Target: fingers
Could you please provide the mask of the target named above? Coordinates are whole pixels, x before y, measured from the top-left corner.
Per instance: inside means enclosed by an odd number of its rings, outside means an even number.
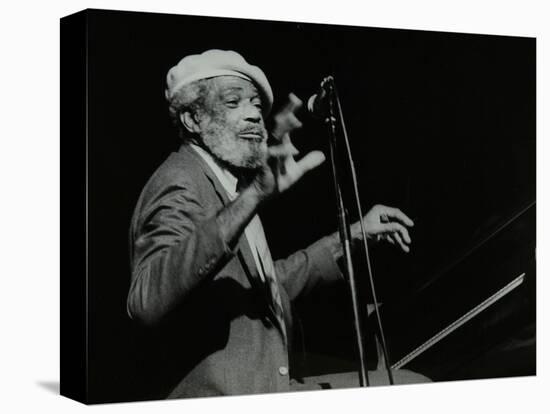
[[[290,143],[286,143],[288,144],[284,144],[273,146],[268,147],[268,157],[275,158],[285,158],[295,156],[300,152]]]
[[[289,133],[285,133],[280,140],[281,144],[289,145],[292,148],[297,151],[298,151],[291,141],[290,138]]]
[[[387,241],[391,244],[395,245],[399,245],[403,251],[407,253],[410,252],[410,246],[409,246],[412,242],[407,229],[399,223],[395,222],[389,223],[379,223],[370,225],[370,230],[367,231],[372,234],[376,234],[377,241],[382,239]]]
[[[280,145],[268,148],[268,156],[267,163],[272,172],[277,184],[279,192],[283,192],[295,184],[304,174],[320,165],[324,162],[325,158],[324,154],[319,151],[312,151],[298,161],[295,161],[293,157],[297,152],[291,145]]]
[[[271,133],[273,137],[277,140],[281,141],[286,142],[290,141],[289,133],[296,129],[302,128],[302,124],[292,112],[287,112],[283,114],[281,113],[275,115],[274,120],[274,124],[273,129]]]
[[[291,92],[288,96],[288,100],[286,104],[282,108],[281,112],[295,112],[301,108],[303,104],[303,103],[296,95]]]
[[[325,155],[320,151],[312,151],[302,158],[301,160],[297,161],[296,165],[299,171],[303,174],[317,167],[322,164],[325,160]]]
[[[414,226],[414,222],[405,214],[399,209],[397,208],[390,207],[384,206],[380,206],[381,210],[381,214],[385,214],[388,217],[395,219],[404,224],[411,227]]]
[[[302,124],[295,115],[295,112],[299,110],[303,105],[301,100],[297,96],[292,93],[288,94],[288,101],[278,113],[274,117],[274,124],[272,134],[275,138],[282,141],[283,143],[290,142],[288,134],[294,130],[302,127]]]
[[[300,152],[290,143],[288,144],[283,144],[275,146],[268,147],[268,157],[267,161],[271,168],[279,174],[286,174],[287,170],[286,171],[285,161],[294,156]]]
[[[367,232],[372,236],[376,235],[377,240],[383,239],[394,245],[399,245],[404,252],[410,252],[409,246],[412,242],[408,230],[406,226],[410,227],[414,226],[414,222],[399,209],[382,205],[375,205],[364,218],[367,225]]]
[[[399,232],[395,232],[390,235],[394,238],[394,239],[400,246],[403,251],[407,253],[411,250],[403,240]]]
[[[402,240],[406,243],[409,244],[411,243],[411,239],[409,235],[408,230],[404,226],[399,223],[395,222],[391,222],[393,223],[388,223],[384,224],[385,230],[392,233],[396,233],[400,235]]]

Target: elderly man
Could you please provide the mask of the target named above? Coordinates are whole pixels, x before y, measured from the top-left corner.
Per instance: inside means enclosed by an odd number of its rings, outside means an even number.
[[[275,118],[275,127],[271,133],[274,145],[268,147],[268,133],[264,122],[271,109],[273,94],[267,78],[258,67],[250,65],[235,51],[210,50],[198,55],[187,56],[168,72],[166,94],[171,115],[178,128],[183,142],[178,152],[172,153],[153,175],[143,190],[136,207],[131,226],[130,237],[132,280],[127,303],[128,312],[132,318],[157,329],[156,334],[165,355],[164,366],[168,375],[167,397],[185,397],[289,391],[298,383],[290,379],[288,351],[292,341],[292,318],[290,303],[316,286],[341,281],[342,277],[336,262],[342,253],[338,235],[333,234],[283,260],[273,261],[257,214],[266,203],[295,184],[307,172],[324,162],[324,154],[315,150],[298,161],[293,158],[298,153],[290,141],[289,132],[301,125],[294,113],[302,103],[291,94],[290,101]],[[369,237],[385,238],[408,252],[410,240],[407,228],[413,222],[397,209],[377,205],[365,217]],[[352,227],[352,238],[360,239],[360,230],[357,222]],[[353,375],[353,383],[346,382],[345,386],[357,385],[357,376]]]

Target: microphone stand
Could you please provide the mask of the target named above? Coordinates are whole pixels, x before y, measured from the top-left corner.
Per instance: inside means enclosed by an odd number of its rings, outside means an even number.
[[[339,234],[343,249],[343,256],[351,294],[354,318],[354,324],[360,365],[359,374],[360,387],[369,386],[364,329],[359,308],[361,300],[358,293],[351,252],[351,234],[349,220],[345,206],[338,177],[336,119],[335,101],[337,106],[338,116],[344,136],[349,161],[354,185],[354,194],[359,215],[364,248],[366,256],[370,287],[374,303],[375,311],[381,344],[387,373],[390,385],[394,384],[385,338],[379,311],[370,261],[365,229],[363,223],[363,217],[358,188],[356,175],[339,98],[333,77],[329,76],[327,80],[328,104],[328,114],[325,119],[329,134],[331,169],[336,198]]]
[[[359,382],[361,387],[369,386],[368,372],[363,330],[359,310],[359,301],[351,253],[351,237],[349,221],[343,199],[339,182],[338,166],[336,154],[337,149],[336,128],[336,120],[334,106],[334,90],[332,77],[330,78],[328,86],[329,102],[329,108],[328,115],[325,119],[328,128],[329,134],[331,169],[336,198],[339,234],[343,249],[343,256],[345,264],[345,269],[351,292],[354,319],[354,323],[360,364],[359,375]]]

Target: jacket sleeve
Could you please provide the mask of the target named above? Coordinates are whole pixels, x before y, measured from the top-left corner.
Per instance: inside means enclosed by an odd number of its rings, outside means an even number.
[[[276,271],[280,281],[288,293],[291,300],[294,300],[301,296],[306,295],[314,288],[321,285],[330,284],[339,281],[344,280],[343,276],[328,246],[332,241],[329,237],[325,237],[316,242],[305,249],[297,252],[285,259],[276,261],[275,264]]]
[[[132,231],[132,281],[127,301],[127,311],[132,318],[150,325],[159,321],[205,280],[211,278],[231,257],[232,253],[222,238],[215,213],[208,216],[190,187],[178,185],[167,189],[140,214]]]

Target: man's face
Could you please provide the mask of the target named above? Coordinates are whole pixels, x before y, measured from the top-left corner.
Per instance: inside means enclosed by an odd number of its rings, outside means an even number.
[[[256,169],[263,164],[267,151],[267,133],[262,114],[261,100],[257,90],[251,82],[234,76],[220,76],[212,79],[212,86],[204,101],[204,106],[199,118],[200,134],[203,144],[216,158],[229,166],[241,169]]]

